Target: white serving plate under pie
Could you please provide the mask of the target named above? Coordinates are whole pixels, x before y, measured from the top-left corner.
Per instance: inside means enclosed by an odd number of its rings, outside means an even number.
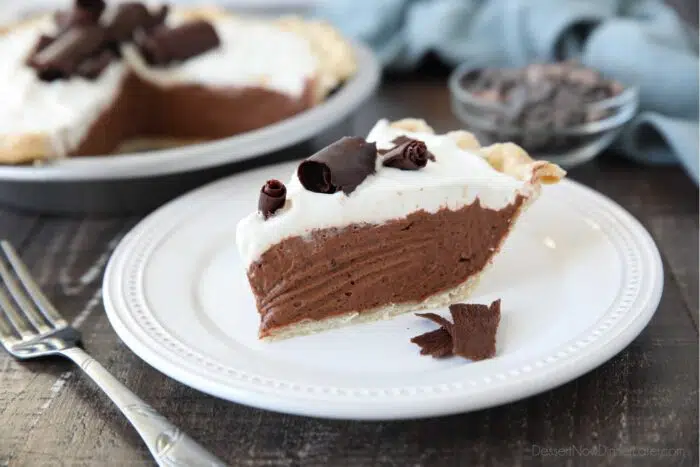
[[[664,277],[658,250],[647,232],[631,215],[602,195],[570,180],[544,188],[541,198],[525,214],[469,302],[485,303],[502,298],[502,318],[497,337],[497,357],[476,363],[461,358],[435,359],[421,355],[409,338],[437,327],[430,321],[408,314],[386,321],[359,325],[268,344],[257,340],[258,315],[235,244],[236,221],[256,207],[260,186],[269,178],[287,179],[298,163],[289,163],[240,174],[204,187],[174,201],[150,215],[122,240],[110,261],[104,279],[104,304],[111,324],[125,344],[153,367],[189,386],[218,397],[259,408],[301,415],[353,419],[394,419],[433,416],[470,411],[517,400],[563,384],[605,362],[629,344],[648,323],[659,303]]]

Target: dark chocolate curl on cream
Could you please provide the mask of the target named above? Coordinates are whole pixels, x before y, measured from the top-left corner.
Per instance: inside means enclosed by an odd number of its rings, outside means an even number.
[[[72,9],[67,11],[59,11],[54,14],[54,21],[60,33],[72,27],[98,24],[97,23],[106,7],[104,0],[75,0],[74,4]]]
[[[300,181],[304,188],[313,192],[331,194],[341,190],[347,195],[351,194],[367,177],[375,172],[375,167],[377,152],[375,143],[369,143],[362,137],[344,137],[305,160],[299,165],[297,173]]]
[[[35,66],[36,55],[47,47],[56,40],[54,37],[41,34],[37,40],[34,46],[28,55],[25,61],[25,64],[32,67]]]
[[[99,51],[104,46],[105,32],[101,27],[95,25],[90,26],[71,28],[38,53],[31,62],[38,71],[41,79],[49,80],[72,75],[82,61]]]
[[[396,148],[402,145],[411,141],[418,141],[411,138],[405,135],[400,135],[393,139],[392,142],[395,146],[394,148],[377,150],[379,155],[385,155]],[[436,159],[434,155],[426,149],[426,156],[428,160],[435,161]]]
[[[112,61],[116,59],[116,53],[110,49],[104,49],[96,55],[84,60],[77,68],[76,73],[80,76],[90,80],[94,80],[109,66]]]
[[[180,62],[214,49],[220,45],[220,40],[212,24],[203,19],[183,24],[175,28],[170,28],[161,25],[151,31],[137,37],[136,42],[143,57],[151,65],[163,66],[173,62]]]
[[[409,140],[392,148],[385,154],[385,158],[383,162],[383,166],[406,170],[418,170],[426,166],[428,159],[428,152],[427,147],[423,141],[415,140]]]
[[[163,24],[168,12],[167,6],[162,6],[154,15],[143,3],[135,2],[126,2],[118,5],[112,13],[106,18],[105,25],[110,41],[117,42],[122,42],[131,40],[135,32],[143,30],[148,31],[159,25]]]
[[[261,189],[258,204],[258,209],[262,214],[265,220],[267,219],[279,209],[284,206],[286,198],[286,187],[281,181],[273,179],[267,181]]]

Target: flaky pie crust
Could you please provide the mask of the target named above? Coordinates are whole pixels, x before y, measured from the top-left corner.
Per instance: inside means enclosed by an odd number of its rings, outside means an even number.
[[[519,180],[535,185],[555,184],[566,176],[566,172],[556,164],[546,161],[534,161],[522,147],[510,142],[493,144],[482,148],[475,136],[470,132],[463,130],[458,130],[446,133],[461,149],[475,152],[480,155],[496,170]],[[406,118],[389,123],[391,127],[410,132],[436,133],[424,120],[415,118]]]

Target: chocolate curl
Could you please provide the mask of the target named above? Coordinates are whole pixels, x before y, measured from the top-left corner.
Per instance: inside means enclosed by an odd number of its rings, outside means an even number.
[[[109,65],[116,57],[116,54],[111,49],[103,49],[100,53],[85,60],[79,65],[76,71],[78,75],[90,80],[96,79]]]
[[[298,168],[297,174],[302,185],[308,190],[313,192],[331,194],[341,190],[347,195],[351,194],[369,175],[374,173],[377,153],[375,143],[369,143],[361,137],[345,137],[326,147],[302,162]]]
[[[386,153],[383,166],[397,168],[403,170],[418,170],[426,166],[428,159],[428,152],[427,147],[424,142],[417,140],[410,140],[393,148]]]
[[[261,189],[258,204],[258,209],[266,220],[279,209],[284,206],[286,199],[286,187],[281,181],[273,179],[267,181]]]
[[[453,342],[451,334],[452,330],[452,322],[435,313],[416,313],[416,315],[430,320],[441,326],[440,328],[414,337],[410,340],[421,348],[420,355],[430,355],[436,358],[444,357],[452,355]]]
[[[414,337],[410,341],[420,347],[420,355],[429,355],[436,358],[446,357],[452,355],[452,338],[448,331],[443,327]]]
[[[157,13],[152,14],[144,4],[136,2],[120,3],[105,22],[105,27],[108,32],[108,37],[111,42],[124,42],[132,39],[136,31],[143,30],[147,31],[163,24],[169,10],[167,6],[162,6]]]
[[[105,32],[100,26],[86,26],[88,27],[72,28],[60,36],[52,43],[36,55],[33,61],[34,67],[38,70],[40,79],[51,80],[70,76],[83,60],[93,55],[104,46]]]
[[[413,139],[405,135],[400,135],[393,139],[392,142],[395,146],[401,145],[407,142],[413,141]],[[394,148],[388,149],[378,150],[378,155],[385,155]],[[436,159],[434,155],[429,151],[427,151],[427,156],[428,160],[435,161]]]
[[[429,312],[424,313],[416,313],[416,316],[422,317],[430,320],[446,329],[449,332],[451,332],[452,326],[451,322],[445,318],[435,313]]]
[[[96,25],[106,6],[104,0],[75,0],[73,8],[68,11],[59,11],[54,14],[54,20],[58,28],[60,33],[64,32],[72,27],[80,26]]]
[[[27,66],[34,67],[35,63],[36,55],[47,47],[56,40],[54,37],[41,34],[39,37],[33,48],[27,56],[25,63]]]
[[[493,357],[496,352],[496,334],[500,319],[500,298],[489,306],[480,304],[460,304],[450,305],[449,309],[453,320],[452,334],[453,346],[452,351],[456,355],[476,361]]]
[[[163,66],[173,62],[180,62],[214,49],[220,45],[220,40],[213,26],[208,21],[199,20],[184,24],[175,28],[169,28],[162,26],[156,28],[149,34],[144,34],[137,37],[137,44],[145,60],[152,65]]]

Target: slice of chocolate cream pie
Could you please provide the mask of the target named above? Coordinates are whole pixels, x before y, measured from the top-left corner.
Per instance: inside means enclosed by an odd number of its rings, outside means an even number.
[[[308,334],[350,324],[388,318],[410,311],[446,306],[466,299],[504,242],[519,215],[539,196],[541,185],[556,183],[566,174],[560,167],[545,161],[533,161],[523,149],[510,143],[481,147],[471,134],[461,130],[438,135],[423,120],[407,119],[394,122],[379,120],[366,139],[358,137],[345,137],[301,162],[287,185],[272,179],[261,188],[259,210],[242,219],[237,226],[236,240],[261,317],[260,339],[279,339]]]

